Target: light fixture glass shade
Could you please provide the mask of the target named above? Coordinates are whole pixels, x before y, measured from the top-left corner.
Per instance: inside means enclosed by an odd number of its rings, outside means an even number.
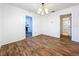
[[[41,12],[41,15],[44,15],[44,12]]]
[[[45,13],[48,14],[48,10],[49,9],[45,8]]]
[[[39,15],[42,11],[42,8],[39,8],[37,12]]]
[[[39,11],[42,11],[42,8],[39,8]]]

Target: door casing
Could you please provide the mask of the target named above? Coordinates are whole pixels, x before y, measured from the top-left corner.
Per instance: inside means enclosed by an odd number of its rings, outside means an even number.
[[[70,41],[72,38],[72,14],[71,13],[69,14],[65,14],[60,16],[60,39],[62,36],[62,21],[64,17],[70,17]]]

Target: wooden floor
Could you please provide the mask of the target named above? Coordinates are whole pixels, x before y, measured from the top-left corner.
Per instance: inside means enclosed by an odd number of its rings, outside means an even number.
[[[61,34],[60,36],[62,41],[66,42],[69,41],[67,42],[71,41],[71,36],[67,35],[63,35]]]
[[[31,39],[27,39],[19,41],[5,45],[0,48],[0,55],[3,56],[79,56],[79,43],[75,42],[71,42],[71,41],[68,42],[64,42],[59,39],[56,38],[43,35],[39,35],[39,36],[34,37]]]
[[[32,32],[26,32],[26,37],[32,37]]]

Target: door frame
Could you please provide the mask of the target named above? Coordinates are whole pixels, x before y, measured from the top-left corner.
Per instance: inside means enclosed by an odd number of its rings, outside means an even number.
[[[25,27],[26,27],[26,23],[27,23],[26,17],[31,17],[32,23],[31,21],[32,25],[32,37],[33,35],[33,17],[31,16],[26,15],[25,18]],[[26,28],[25,29],[25,38],[26,36]]]
[[[66,17],[71,16],[70,23],[70,40],[72,40],[72,14],[70,13],[68,14],[60,15],[60,39],[61,37],[62,33],[61,35],[62,29],[62,18]]]

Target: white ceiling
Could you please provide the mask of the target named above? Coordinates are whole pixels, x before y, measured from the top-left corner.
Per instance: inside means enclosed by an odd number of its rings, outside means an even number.
[[[41,3],[9,3],[7,4],[12,5],[26,10],[37,13],[38,8],[41,7]],[[49,10],[49,12],[54,11],[56,11],[67,8],[77,5],[79,5],[79,3],[46,3],[47,6]]]

